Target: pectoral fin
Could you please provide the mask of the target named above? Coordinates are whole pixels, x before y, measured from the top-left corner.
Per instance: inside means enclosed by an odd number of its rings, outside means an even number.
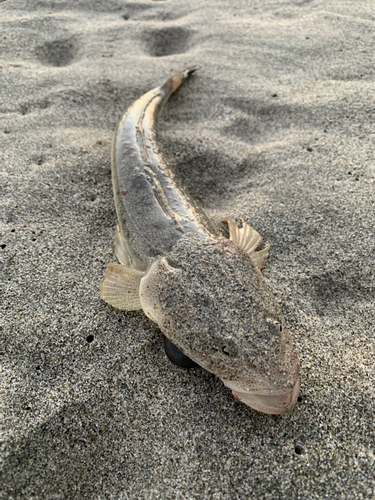
[[[262,251],[254,251],[263,243],[263,239],[259,233],[248,224],[242,220],[242,228],[239,228],[236,223],[228,218],[222,220],[228,223],[230,234],[230,239],[250,257],[257,268],[261,270],[264,266],[269,255],[270,246],[268,244]]]
[[[107,269],[100,289],[100,297],[106,302],[116,308],[129,311],[142,309],[139,296],[140,280],[146,275],[143,272],[114,263],[112,263],[107,265]]]

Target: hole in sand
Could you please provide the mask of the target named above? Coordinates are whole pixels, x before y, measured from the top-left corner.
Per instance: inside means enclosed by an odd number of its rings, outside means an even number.
[[[42,165],[46,162],[46,158],[44,154],[41,155],[35,158],[35,163],[40,166]]]
[[[189,41],[191,37],[191,31],[181,27],[168,27],[162,29],[144,32],[143,37],[143,41],[145,42],[147,51],[151,56],[158,57],[168,56],[169,55],[183,53],[187,51],[189,47]]]
[[[76,40],[74,38],[58,40],[47,42],[40,46],[36,50],[36,55],[40,61],[44,64],[53,66],[60,67],[66,66],[70,64],[76,56],[78,52],[78,46]]]
[[[94,340],[94,336],[92,335],[88,335],[86,339],[88,343],[90,343]]]

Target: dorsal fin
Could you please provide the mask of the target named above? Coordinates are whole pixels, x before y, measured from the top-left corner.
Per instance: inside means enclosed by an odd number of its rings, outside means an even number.
[[[139,296],[140,281],[144,277],[145,273],[116,263],[107,264],[106,272],[100,289],[100,297],[106,302],[116,308],[129,311],[142,309]]]
[[[239,228],[236,223],[227,217],[222,220],[228,223],[230,235],[230,240],[232,241],[240,248],[249,255],[256,267],[261,270],[265,264],[269,255],[270,245],[267,245],[263,250],[255,251],[262,243],[263,239],[260,234],[242,219],[242,228]]]

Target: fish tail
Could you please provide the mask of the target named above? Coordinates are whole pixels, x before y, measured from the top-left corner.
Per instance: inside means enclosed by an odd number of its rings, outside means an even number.
[[[192,65],[171,77],[163,84],[160,90],[169,96],[176,91],[185,80],[190,77],[190,75],[202,67],[199,65]]]

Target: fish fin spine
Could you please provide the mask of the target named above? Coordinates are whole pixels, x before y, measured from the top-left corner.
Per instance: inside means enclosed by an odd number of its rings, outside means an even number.
[[[264,267],[269,255],[270,245],[268,245],[263,249],[257,252],[256,250],[263,242],[262,236],[253,228],[242,219],[242,226],[240,229],[236,223],[227,217],[222,220],[228,224],[230,235],[230,240],[245,252],[251,259],[256,267],[260,270]]]
[[[115,250],[116,256],[121,264],[127,267],[132,267],[132,262],[131,255],[129,251],[124,237],[121,232],[119,225],[117,225],[113,241]]]

